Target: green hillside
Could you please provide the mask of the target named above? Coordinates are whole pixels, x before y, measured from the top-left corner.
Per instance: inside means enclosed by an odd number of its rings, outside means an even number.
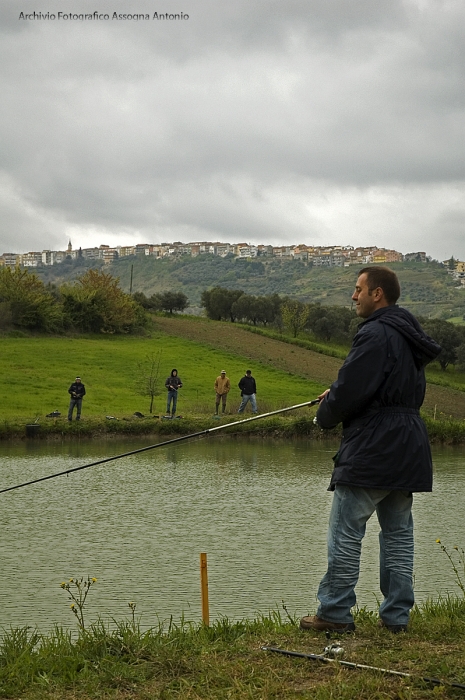
[[[211,255],[202,255],[196,258],[185,256],[181,258],[157,260],[148,256],[122,258],[109,266],[108,271],[119,278],[123,290],[129,291],[132,277],[132,292],[140,291],[149,296],[154,293],[170,290],[181,291],[187,295],[191,307],[199,307],[202,290],[218,285],[232,289],[241,289],[248,294],[259,295],[277,294],[294,297],[306,302],[319,303],[326,305],[350,305],[355,280],[358,268],[314,268],[301,261],[270,259],[241,260],[230,256],[223,258]],[[465,288],[459,289],[456,283],[442,266],[435,262],[425,263],[397,263],[391,265],[400,278],[402,289],[401,303],[418,315],[444,318],[463,317],[465,313]],[[37,273],[44,282],[59,283],[70,280],[83,273],[93,263],[75,261],[48,268],[38,269]]]

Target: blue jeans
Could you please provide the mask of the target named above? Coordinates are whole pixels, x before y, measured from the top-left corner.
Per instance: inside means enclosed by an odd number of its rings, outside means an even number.
[[[251,402],[252,412],[253,413],[257,413],[257,406],[255,394],[249,394],[251,395],[243,394],[240,406],[238,410],[238,413],[242,413],[244,410],[246,406],[249,401]]]
[[[171,403],[172,401],[172,415],[174,415],[176,411],[177,401],[177,391],[175,390],[168,390],[167,399],[167,410],[166,408],[167,413],[170,413],[170,409]]]
[[[76,420],[80,420],[82,404],[82,398],[71,398],[70,401],[68,413],[68,421],[71,421],[74,408],[75,406],[76,408]]]
[[[379,536],[380,550],[380,588],[384,598],[379,609],[380,618],[388,625],[404,625],[408,623],[410,611],[414,604],[413,581],[413,564],[414,552],[412,506],[413,496],[405,491],[392,491],[361,488],[338,484],[335,489],[328,531],[328,569],[319,586],[317,597],[320,602],[317,615],[326,621],[348,623],[354,621],[350,610],[356,603],[355,589],[359,576],[361,545],[366,529],[366,523],[375,510],[381,529]]]

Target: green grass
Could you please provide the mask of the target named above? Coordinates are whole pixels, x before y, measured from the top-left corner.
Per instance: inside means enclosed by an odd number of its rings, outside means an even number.
[[[451,418],[443,417],[439,420],[435,420],[428,416],[422,415],[426,425],[430,442],[435,443],[462,444],[465,440],[465,421],[461,420],[455,420]]]
[[[445,319],[447,320],[447,321],[456,325],[465,325],[465,320],[463,316],[464,315],[460,316],[457,316]]]
[[[297,622],[281,608],[255,619],[235,622],[220,618],[207,626],[172,619],[143,631],[136,617],[106,625],[101,619],[74,633],[58,627],[46,635],[30,628],[6,630],[0,642],[0,696],[7,698],[71,698],[204,699],[266,700],[276,698],[352,699],[356,697],[360,700],[449,698],[458,697],[455,691],[445,685],[437,687],[421,681],[422,675],[465,683],[464,654],[465,601],[456,597],[431,601],[413,610],[409,633],[395,636],[377,627],[376,613],[362,609],[355,612],[356,633],[340,639],[346,661],[411,673],[411,679],[400,678],[373,671],[349,670],[338,665],[287,657],[262,650],[263,645],[321,655],[328,642],[324,635],[299,630]]]
[[[230,411],[236,411],[240,401],[240,393],[237,384],[249,366],[257,382],[257,401],[261,412],[307,401],[318,395],[324,387],[316,382],[295,379],[292,375],[230,353],[210,348],[198,343],[159,334],[149,338],[121,337],[85,337],[73,338],[51,337],[2,338],[2,352],[0,356],[0,374],[5,378],[3,398],[0,407],[0,422],[13,423],[19,420],[29,422],[57,409],[65,416],[69,401],[68,388],[77,375],[81,376],[87,391],[83,404],[83,419],[111,416],[131,416],[136,410],[148,415],[149,398],[138,395],[135,385],[139,374],[137,366],[147,355],[160,352],[161,395],[155,398],[154,413],[164,413],[166,405],[164,382],[172,368],[176,367],[184,385],[179,394],[178,413],[190,415],[212,414],[215,400],[214,383],[222,368],[226,369],[232,385],[228,403]]]

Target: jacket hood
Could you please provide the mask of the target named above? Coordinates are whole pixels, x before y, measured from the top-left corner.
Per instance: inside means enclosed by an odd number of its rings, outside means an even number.
[[[170,376],[174,376],[174,373],[178,374],[177,373],[177,369],[172,369],[171,374]]]
[[[407,340],[412,351],[415,363],[418,368],[422,367],[432,361],[438,356],[442,349],[438,343],[425,333],[418,321],[413,314],[406,309],[397,305],[393,305],[376,310],[367,320],[367,323],[373,320],[377,320],[395,329]]]

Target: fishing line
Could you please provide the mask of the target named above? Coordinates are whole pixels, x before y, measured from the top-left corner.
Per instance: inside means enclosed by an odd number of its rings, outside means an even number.
[[[179,437],[166,441],[100,460],[84,465],[39,478],[0,490],[0,494],[61,476],[66,475],[86,469],[95,466],[136,454],[159,448],[179,442],[201,436],[205,436],[213,432],[240,425],[253,421],[304,407],[309,407],[318,404],[320,400],[316,399],[311,401],[280,409],[241,420],[229,423]]]

